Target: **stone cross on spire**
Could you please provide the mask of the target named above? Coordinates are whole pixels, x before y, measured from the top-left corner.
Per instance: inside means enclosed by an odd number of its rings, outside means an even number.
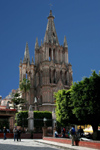
[[[50,11],[52,6],[53,6],[50,2],[49,7],[50,5]]]

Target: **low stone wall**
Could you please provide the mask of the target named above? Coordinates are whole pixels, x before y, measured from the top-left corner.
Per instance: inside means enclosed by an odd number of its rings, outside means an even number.
[[[13,138],[14,137],[13,133],[7,133],[6,136],[8,138]],[[4,138],[4,134],[2,133],[0,133],[0,138]]]
[[[41,133],[32,133],[34,134],[28,133],[21,133],[21,138],[24,139],[42,139],[42,135],[44,134]],[[8,138],[14,138],[14,134],[12,133],[7,133],[6,136]],[[0,133],[0,138],[4,139],[2,138],[4,138],[4,134],[2,133]]]
[[[88,148],[100,149],[100,141],[78,141],[76,142],[77,146],[90,147]],[[47,137],[43,137],[43,140],[46,140],[56,142],[67,144],[71,144],[71,139],[63,138],[59,138]]]

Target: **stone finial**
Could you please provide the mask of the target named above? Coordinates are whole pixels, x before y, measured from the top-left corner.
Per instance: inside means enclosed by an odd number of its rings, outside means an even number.
[[[42,42],[42,38],[41,41],[41,47],[43,43]]]
[[[35,49],[38,49],[39,47],[38,42],[38,38],[36,38]]]
[[[32,60],[31,64],[35,65],[34,64],[33,58],[32,56]]]
[[[29,61],[30,63],[30,59],[29,52],[28,43],[26,41],[26,45],[25,50],[23,63],[27,63]]]
[[[64,47],[68,47],[66,37],[65,35],[64,40]]]
[[[19,64],[21,67],[22,63],[22,59],[20,59],[20,64]]]

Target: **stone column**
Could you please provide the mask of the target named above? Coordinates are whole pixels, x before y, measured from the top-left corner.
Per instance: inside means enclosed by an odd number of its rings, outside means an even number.
[[[43,133],[43,137],[46,136],[47,136],[47,128],[46,123],[47,119],[45,118],[43,119],[44,123],[44,127],[42,127]]]

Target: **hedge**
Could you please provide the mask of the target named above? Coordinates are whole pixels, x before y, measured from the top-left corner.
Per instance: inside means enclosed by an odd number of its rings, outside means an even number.
[[[46,111],[33,111],[34,115],[34,127],[40,127],[44,126],[43,118],[46,118],[47,120],[46,125],[49,126],[47,127],[52,126],[52,112]],[[16,118],[15,116],[16,124],[17,126],[21,126],[28,127],[28,118],[27,120],[28,116],[28,111],[23,111],[16,113]]]

